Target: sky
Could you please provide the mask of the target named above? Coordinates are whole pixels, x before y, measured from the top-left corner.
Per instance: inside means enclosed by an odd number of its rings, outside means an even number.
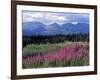
[[[23,23],[30,22],[40,22],[45,24],[46,25],[47,25],[55,23],[59,23],[57,24],[61,25],[65,23],[70,23],[74,24],[81,23],[89,23],[89,14],[85,13],[87,14],[83,13],[74,13],[60,12],[45,12],[41,11],[43,12],[35,11],[24,11],[26,10],[22,11],[23,21]]]

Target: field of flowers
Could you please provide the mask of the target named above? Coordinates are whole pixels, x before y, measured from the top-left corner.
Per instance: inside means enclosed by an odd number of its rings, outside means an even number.
[[[89,65],[89,43],[87,42],[67,42],[69,41],[62,43],[48,44],[50,43],[46,44],[29,44],[23,48],[22,61],[22,66],[24,69],[29,68],[40,68],[55,67],[59,67],[74,66],[84,66]]]

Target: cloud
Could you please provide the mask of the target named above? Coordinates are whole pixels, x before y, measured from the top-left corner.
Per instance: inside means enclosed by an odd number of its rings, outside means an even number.
[[[60,21],[66,21],[67,20],[64,16],[60,16],[56,18]]]
[[[42,15],[44,14],[39,12],[34,14],[31,16],[34,18],[43,18],[44,15]]]
[[[27,12],[29,11],[25,12],[27,11],[23,12],[23,22],[29,22],[34,21],[32,22],[37,21],[39,21],[47,24],[54,23],[59,23],[60,24],[65,22],[66,21],[67,21],[66,17],[63,15],[58,15],[62,13],[56,13],[42,12]]]
[[[23,11],[23,22],[41,22],[47,25],[49,24],[56,23],[60,24],[69,23],[73,23],[78,22],[76,23],[80,22],[84,22],[89,23],[89,14],[84,14],[80,13],[82,14],[78,13],[66,13],[68,12],[64,13],[52,12],[37,12],[27,11]]]
[[[72,22],[71,23],[75,25],[79,23],[76,21]]]

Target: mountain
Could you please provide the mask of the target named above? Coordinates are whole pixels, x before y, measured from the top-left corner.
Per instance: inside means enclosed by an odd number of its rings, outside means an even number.
[[[49,25],[48,24],[47,29],[52,30],[60,30],[61,28],[61,26],[59,24],[55,23]]]
[[[79,32],[85,33],[89,32],[89,24],[85,23],[78,23],[76,26],[76,31]]]
[[[22,28],[23,32],[22,30],[23,34],[24,35],[32,35],[41,34],[44,30],[45,32],[45,25],[43,23],[37,22],[26,22],[28,23],[23,23],[23,30]]]
[[[67,33],[72,33],[74,28],[75,28],[75,25],[74,25],[70,23],[66,23],[62,25],[62,29],[66,30]]]
[[[61,34],[61,26],[59,24],[55,23],[51,24],[46,26],[46,31],[43,32],[44,35],[50,35]]]
[[[78,24],[67,23],[60,25],[56,23],[50,24],[51,25],[46,25],[40,22],[26,22],[28,23],[23,23],[23,29],[22,27],[23,32],[22,30],[23,35],[28,35],[26,36],[35,35],[51,35],[62,34],[66,34],[64,35],[69,34],[75,33],[73,34],[78,33],[88,33],[89,31],[89,24],[85,23],[76,23]]]
[[[85,23],[78,23],[76,24],[66,23],[62,25],[63,30],[64,29],[69,33],[88,33],[89,31],[89,24]]]

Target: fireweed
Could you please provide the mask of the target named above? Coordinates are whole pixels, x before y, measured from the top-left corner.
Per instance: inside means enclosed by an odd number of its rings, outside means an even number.
[[[23,65],[22,63],[23,68],[31,68],[46,67],[54,67],[61,66],[59,67],[68,66],[84,66],[89,64],[89,61],[85,59],[88,59],[89,52],[89,48],[88,44],[80,43],[75,43],[73,44],[64,44],[64,46],[58,50],[56,51],[50,51],[52,50],[51,46],[50,49],[48,46],[48,53],[46,54],[39,52],[38,51],[37,55],[25,55],[24,57],[24,54],[22,59]]]

